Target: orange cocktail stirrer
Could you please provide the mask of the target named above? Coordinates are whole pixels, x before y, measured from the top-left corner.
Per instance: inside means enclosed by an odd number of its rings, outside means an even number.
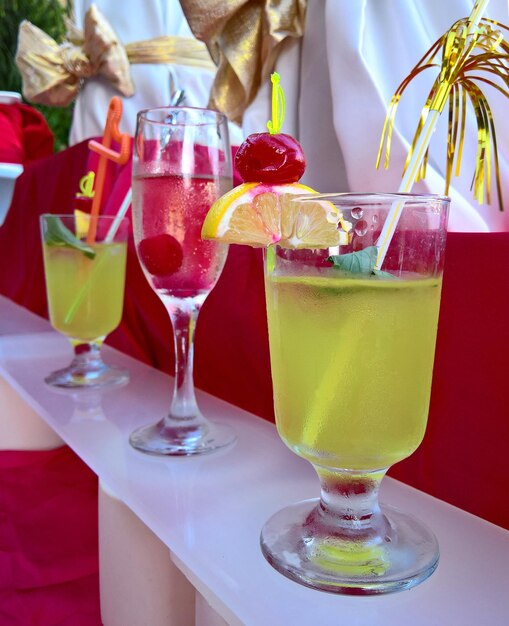
[[[120,98],[115,96],[111,99],[108,110],[102,142],[91,140],[88,145],[90,150],[100,155],[95,181],[95,192],[92,205],[90,223],[86,241],[89,244],[95,241],[97,226],[97,218],[100,212],[101,201],[108,159],[118,164],[125,164],[129,158],[130,150],[130,137],[128,133],[120,133],[118,126],[122,115],[122,102]],[[112,140],[120,144],[120,150],[117,152],[111,148]]]

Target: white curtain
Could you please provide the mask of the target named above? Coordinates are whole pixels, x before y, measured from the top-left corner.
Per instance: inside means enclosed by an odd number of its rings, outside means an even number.
[[[120,127],[121,131],[134,135],[137,112],[142,109],[168,105],[172,94],[172,88],[184,89],[186,98],[185,105],[206,108],[215,71],[181,65],[156,65],[138,64],[131,66],[131,75],[136,89],[133,97],[123,99],[123,117]],[[123,44],[168,35],[174,36],[193,37],[178,0],[75,0],[75,21],[78,28],[83,28],[84,16],[93,1],[107,19]],[[87,81],[76,100],[69,143],[74,144],[91,137],[102,135],[109,101],[115,95],[119,95],[105,79],[99,77]],[[240,129],[230,126],[231,142],[238,144],[241,139]]]

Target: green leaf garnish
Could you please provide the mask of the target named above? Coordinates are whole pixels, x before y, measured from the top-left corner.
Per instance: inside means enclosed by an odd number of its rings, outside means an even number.
[[[339,255],[334,255],[327,258],[333,265],[339,269],[353,273],[369,274],[373,272],[376,263],[378,250],[376,246],[371,246],[356,252]]]
[[[384,278],[395,278],[395,276],[394,275],[384,271],[376,269],[374,269],[373,272],[374,275]]]
[[[395,278],[392,274],[381,270],[375,269],[379,249],[375,246],[371,246],[362,250],[341,255],[335,255],[328,257],[328,261],[332,263],[334,267],[347,272],[359,274],[371,274],[385,278]]]
[[[44,238],[45,245],[68,247],[80,250],[88,259],[94,259],[96,254],[92,247],[81,241],[63,224],[59,217],[55,216],[48,216],[46,220],[47,227]]]

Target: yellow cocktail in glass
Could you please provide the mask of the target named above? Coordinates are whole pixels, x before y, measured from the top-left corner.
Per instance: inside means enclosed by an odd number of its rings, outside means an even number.
[[[306,501],[281,510],[266,523],[261,536],[262,549],[269,562],[286,576],[312,587],[340,593],[368,594],[389,592],[415,585],[433,573],[438,561],[438,545],[432,533],[415,519],[378,503],[379,485],[389,466],[411,455],[422,441],[427,422],[439,308],[448,203],[447,197],[388,194],[339,194],[321,197],[323,202],[332,202],[352,226],[350,244],[338,250],[286,250],[275,246],[268,249],[265,260],[266,295],[276,424],[281,437],[292,451],[312,463],[320,479],[322,491],[320,501]],[[377,243],[381,226],[395,201],[405,205],[382,269],[376,269]]]
[[[289,447],[312,463],[360,470],[387,467],[409,456],[421,443],[426,425],[439,305],[441,280],[437,278],[389,280],[373,276],[364,279],[336,276],[332,269],[327,275],[297,277],[283,276],[268,277],[266,287],[273,381],[276,389],[275,404],[279,433]]]
[[[43,245],[46,280],[48,295],[50,320],[54,328],[71,339],[90,340],[105,336],[117,327],[121,319],[126,258],[126,243],[91,244],[95,254],[95,259],[86,258],[80,250],[58,248],[54,246]],[[80,293],[87,282],[89,286],[82,300]],[[74,302],[81,301],[73,315]]]
[[[54,373],[45,380],[49,384],[61,387],[92,387],[116,385],[128,381],[127,373],[106,366],[100,356],[100,348],[106,336],[118,326],[122,316],[127,246],[128,222],[123,220],[114,234],[109,231],[114,218],[102,216],[98,218],[97,236],[93,242],[86,243],[86,231],[81,233],[75,216],[45,215],[41,217],[44,263],[50,322],[53,327],[68,338],[75,350],[75,359],[69,368]]]

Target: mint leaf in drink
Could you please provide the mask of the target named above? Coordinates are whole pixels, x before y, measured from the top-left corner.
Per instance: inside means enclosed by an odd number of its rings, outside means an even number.
[[[81,251],[87,258],[94,259],[96,255],[95,250],[77,238],[62,222],[58,216],[47,216],[46,221],[46,229],[44,239],[45,245],[56,246],[60,246],[73,248]]]
[[[352,273],[371,274],[384,278],[395,278],[392,274],[375,268],[378,252],[377,246],[371,246],[356,252],[340,255],[335,255],[328,257],[328,261],[332,263],[335,268]]]
[[[389,278],[394,279],[395,277],[394,275],[384,271],[376,269],[373,269],[373,274],[380,277],[385,278]]]
[[[353,273],[369,274],[373,273],[376,262],[378,250],[376,246],[371,246],[362,250],[341,255],[334,255],[327,258],[336,268]]]

